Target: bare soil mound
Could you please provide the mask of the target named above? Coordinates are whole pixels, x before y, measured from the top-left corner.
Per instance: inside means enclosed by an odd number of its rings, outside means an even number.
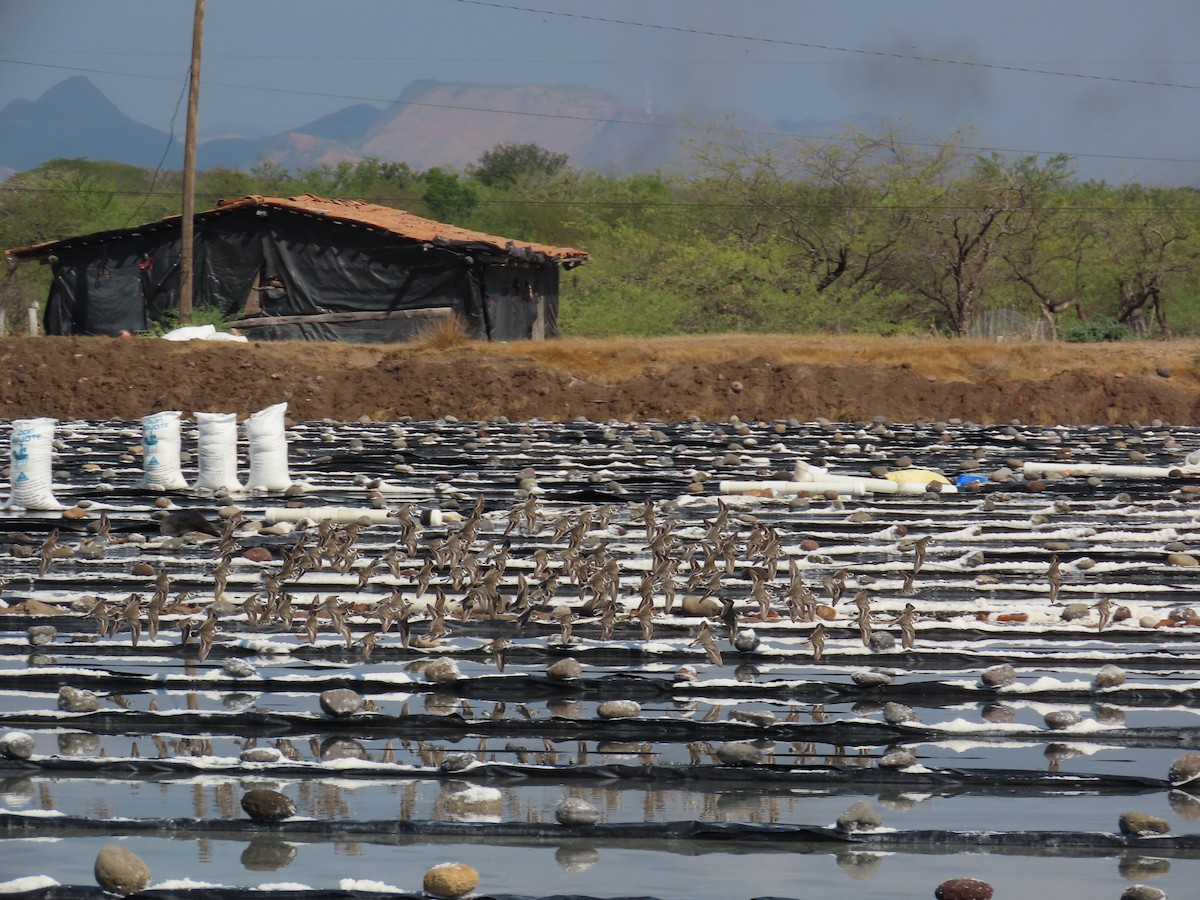
[[[731,336],[727,337],[457,345],[446,349],[421,343],[381,346],[291,342],[177,343],[151,339],[65,338],[8,338],[0,340],[0,417],[135,418],[164,409],[249,412],[286,400],[291,419],[430,419],[451,414],[467,421],[503,415],[511,419],[681,420],[693,415],[708,420],[816,419],[865,420],[882,415],[896,422],[958,418],[979,423],[1122,424],[1159,420],[1184,426],[1200,422],[1200,341],[1082,345],[820,337]]]

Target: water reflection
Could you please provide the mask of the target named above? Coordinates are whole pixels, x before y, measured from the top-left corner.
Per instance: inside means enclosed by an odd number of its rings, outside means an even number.
[[[1170,871],[1171,863],[1168,859],[1135,855],[1127,855],[1121,857],[1118,864],[1118,870],[1123,877],[1132,881],[1143,881],[1161,877],[1165,875]]]
[[[278,837],[267,835],[260,835],[252,839],[243,851],[240,858],[242,866],[248,871],[275,871],[285,867],[295,860],[298,852],[298,845],[282,840]]]
[[[600,858],[599,851],[590,845],[582,844],[564,844],[557,848],[555,855],[555,861],[563,871],[572,874],[578,874],[586,871],[596,865]]]
[[[836,863],[851,879],[858,881],[865,881],[874,877],[883,859],[886,854],[871,852],[844,851],[836,854]]]

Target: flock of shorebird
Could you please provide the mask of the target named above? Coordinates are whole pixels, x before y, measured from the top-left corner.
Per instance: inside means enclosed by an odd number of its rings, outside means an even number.
[[[677,613],[691,619],[693,641],[715,665],[722,665],[721,637],[739,651],[754,650],[759,641],[747,624],[782,620],[813,624],[806,641],[815,662],[822,659],[834,610],[847,592],[850,573],[843,568],[822,579],[823,599],[805,582],[802,560],[785,549],[783,536],[771,525],[731,517],[731,508],[718,498],[715,515],[696,525],[659,515],[652,501],[630,510],[618,533],[643,528],[650,561],[626,569],[609,549],[618,510],[612,505],[585,508],[548,519],[532,492],[501,517],[488,518],[481,494],[470,513],[429,537],[411,503],[388,513],[398,533],[391,545],[373,557],[358,540],[364,525],[321,520],[277,552],[278,562],[263,567],[256,591],[235,604],[226,593],[245,518],[237,512],[217,525],[196,509],[174,510],[159,521],[166,535],[197,533],[213,538],[212,601],[206,605],[192,593],[171,593],[171,575],[165,567],[156,572],[152,590],[120,599],[96,598],[88,610],[102,636],[114,636],[127,627],[135,647],[143,631],[156,640],[164,616],[176,617],[184,644],[197,640],[200,660],[207,657],[222,628],[241,616],[251,631],[300,630],[314,645],[323,633],[335,634],[367,659],[383,636],[395,630],[404,647],[428,648],[450,637],[454,621],[505,621],[507,633],[518,633],[532,622],[557,623],[559,644],[570,645],[576,624],[598,625],[599,640],[608,641],[621,622],[638,624],[643,641],[651,641],[656,627]],[[915,595],[931,536],[911,537],[897,525],[898,549],[912,553],[912,567],[902,572],[901,595]],[[301,598],[306,574],[324,570],[353,577],[353,600],[334,593]],[[851,599],[852,618],[866,647],[880,621],[868,591],[859,589]],[[891,618],[905,650],[915,647],[918,610],[911,602]],[[59,530],[52,530],[37,552],[38,576],[45,576],[62,555]],[[84,542],[99,546],[113,539],[110,518],[103,511]],[[509,558],[515,531],[538,542],[526,560]],[[1054,603],[1062,582],[1060,561],[1053,555],[1046,575]],[[489,646],[501,667],[509,638],[500,635]],[[1098,602],[1101,630],[1113,620],[1108,600]],[[636,580],[636,586],[623,597],[622,587]]]

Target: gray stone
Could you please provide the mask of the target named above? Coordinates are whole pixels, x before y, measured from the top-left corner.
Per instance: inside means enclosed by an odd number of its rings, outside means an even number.
[[[875,652],[889,651],[895,648],[896,643],[894,635],[888,632],[875,631],[871,636],[868,645],[869,649]]]
[[[1126,673],[1119,667],[1112,664],[1106,664],[1099,669],[1094,677],[1092,685],[1093,689],[1098,690],[1113,688],[1125,684],[1126,680]]]
[[[716,751],[717,758],[723,765],[734,766],[746,766],[759,764],[762,760],[762,751],[753,744],[745,742],[728,742],[719,746]]]
[[[1187,752],[1176,758],[1169,768],[1168,779],[1172,786],[1178,787],[1196,780],[1200,775],[1200,752]]]
[[[913,753],[907,750],[898,750],[883,755],[880,759],[878,763],[879,768],[892,769],[902,769],[910,767],[916,764],[916,758]]]
[[[1072,711],[1060,710],[1055,710],[1045,714],[1043,718],[1047,727],[1052,730],[1061,730],[1069,728],[1081,722],[1082,718],[1079,714]]]
[[[568,797],[562,800],[555,809],[555,819],[561,825],[574,827],[595,825],[601,818],[601,811],[591,804],[579,798]]]
[[[1080,603],[1074,603],[1066,605],[1061,614],[1062,620],[1068,622],[1086,618],[1091,614],[1091,609],[1088,604]]]
[[[546,673],[549,678],[556,680],[566,680],[577,679],[581,676],[583,668],[577,659],[570,657],[565,657],[552,664],[547,668]]]
[[[1127,887],[1120,896],[1120,900],[1168,900],[1168,895],[1162,890],[1156,887],[1140,884]]]
[[[446,754],[442,759],[439,768],[442,772],[453,773],[461,772],[476,767],[479,763],[477,759],[473,754],[466,752],[452,752]]]
[[[941,883],[935,890],[935,900],[991,900],[994,894],[994,890],[990,884],[973,878],[954,878]]]
[[[1195,556],[1187,553],[1169,553],[1166,558],[1167,564],[1174,567],[1194,567],[1200,564]]]
[[[255,788],[246,792],[241,799],[241,805],[243,809],[252,820],[260,822],[274,822],[281,821],[295,815],[296,807],[292,800],[281,792],[266,788]]]
[[[883,708],[883,714],[885,721],[893,725],[905,722],[918,722],[918,716],[912,708],[906,705],[895,702],[887,702]]]
[[[222,667],[222,672],[227,675],[234,678],[246,678],[254,676],[257,673],[255,667],[247,661],[238,657],[234,657],[225,661]]]
[[[29,627],[27,631],[27,638],[30,645],[37,647],[48,645],[54,641],[57,635],[57,631],[55,627],[50,625],[35,625]]]
[[[1011,664],[998,664],[985,669],[981,674],[980,678],[984,686],[992,688],[1004,687],[1015,683],[1017,679],[1016,670]]]
[[[121,845],[111,844],[102,848],[97,855],[94,866],[94,874],[97,884],[107,892],[123,895],[137,893],[145,889],[150,883],[151,874],[147,864],[131,851]]]
[[[24,732],[13,731],[0,736],[0,757],[23,760],[31,757],[35,749],[35,742],[32,736]]]
[[[356,692],[348,688],[340,688],[323,691],[318,698],[321,709],[328,715],[337,718],[345,718],[353,715],[363,706],[363,698]]]
[[[423,875],[422,887],[427,894],[440,900],[453,900],[471,893],[479,885],[479,874],[474,868],[466,864],[457,862],[447,862],[432,867]]]
[[[439,658],[425,665],[423,673],[426,681],[434,683],[446,683],[456,681],[461,678],[461,673],[455,661],[449,658]]]
[[[1119,828],[1121,833],[1127,836],[1139,836],[1165,834],[1170,831],[1170,825],[1165,819],[1145,813],[1137,812],[1123,812],[1119,818]]]
[[[734,710],[730,715],[730,719],[734,721],[740,721],[761,726],[769,726],[775,724],[777,719],[774,713],[768,710]]]
[[[640,705],[634,700],[605,700],[597,706],[597,715],[603,719],[626,718],[633,718],[640,715]]]
[[[99,698],[90,691],[64,686],[59,691],[57,705],[59,709],[68,712],[84,713],[97,711],[100,707]]]
[[[254,747],[242,751],[239,755],[239,759],[244,762],[265,763],[269,764],[276,763],[283,761],[284,757],[283,753],[278,749],[271,747]]]
[[[880,687],[888,685],[893,681],[892,677],[885,673],[871,670],[854,672],[851,677],[855,684],[867,688]]]
[[[856,802],[837,818],[837,829],[844,832],[863,831],[881,827],[883,823],[881,815],[872,804],[865,800]]]
[[[758,648],[761,642],[756,633],[751,629],[741,629],[735,635],[732,642],[735,649],[742,652],[751,652]]]

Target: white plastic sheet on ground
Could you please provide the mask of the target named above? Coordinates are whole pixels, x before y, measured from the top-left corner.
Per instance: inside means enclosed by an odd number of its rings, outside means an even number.
[[[57,419],[42,417],[13,420],[10,447],[10,472],[11,494],[7,506],[11,508],[38,510],[55,510],[63,508],[53,494],[52,475],[52,458],[54,435]]]
[[[196,326],[183,326],[161,336],[163,340],[177,341],[200,340],[237,342],[248,342],[247,338],[243,335],[217,331],[214,325],[209,324]]]
[[[181,469],[181,432],[179,411],[162,411],[142,418],[142,447],[143,475],[142,486],[153,489],[176,490],[186,489],[187,485]]]
[[[278,403],[252,414],[244,424],[250,459],[247,486],[250,490],[278,491],[288,489],[292,484],[289,473],[284,419],[287,403]]]

